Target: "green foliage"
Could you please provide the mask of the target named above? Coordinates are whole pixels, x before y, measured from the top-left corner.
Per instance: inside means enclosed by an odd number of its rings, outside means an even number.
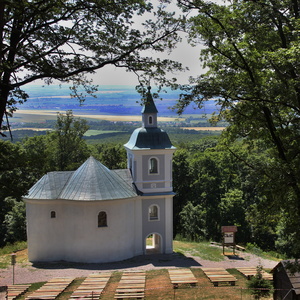
[[[211,144],[206,140],[195,143],[186,144],[175,152],[173,163],[173,184],[176,195],[174,198],[174,232],[183,236],[182,231],[184,225],[180,221],[180,214],[187,203],[190,201],[195,208],[198,204],[205,212],[200,221],[201,229],[207,238],[217,241],[221,241],[221,226],[226,225],[238,225],[238,231],[236,238],[237,242],[244,244],[251,242],[256,243],[264,250],[275,250],[275,244],[276,236],[275,231],[278,221],[277,215],[271,214],[271,209],[267,212],[260,207],[266,203],[268,198],[262,196],[262,188],[256,183],[259,179],[254,170],[245,164],[245,160],[250,159],[254,161],[258,160],[263,157],[263,153],[258,153],[250,156],[245,145],[241,142],[234,142],[229,150],[224,144],[221,136],[216,144]],[[194,148],[198,144],[203,151],[196,150],[192,151],[185,150]],[[203,148],[202,145],[210,145]],[[215,143],[215,139],[211,141]]]
[[[105,143],[107,144],[97,144],[90,147],[91,150],[94,157],[100,161],[103,164],[110,169],[125,169],[127,166],[127,157],[125,148],[120,144],[109,144]]]
[[[71,110],[63,114],[59,113],[57,116],[57,120],[55,124],[55,130],[47,133],[46,135],[40,136],[36,136],[24,139],[21,144],[28,164],[31,168],[37,178],[39,178],[47,172],[57,170],[73,170],[80,166],[90,155],[90,151],[86,143],[83,139],[84,133],[89,129],[86,121],[79,118],[75,118]]]
[[[286,256],[283,254],[279,252],[273,251],[275,250],[267,251],[269,250],[264,250],[255,243],[248,243],[247,242],[246,247],[247,252],[253,253],[253,254],[262,258],[277,261],[281,260],[286,259]]]
[[[14,199],[9,197],[5,199],[5,201],[8,205],[10,208],[4,219],[4,226],[6,233],[5,232],[4,242],[7,243],[14,243],[18,241],[26,241],[27,238],[26,233],[26,219],[25,215],[26,213],[25,207],[25,203],[22,201],[17,201]]]
[[[259,299],[263,298],[268,297],[272,294],[273,289],[272,282],[269,280],[264,279],[262,275],[262,266],[260,265],[258,266],[257,267],[257,271],[256,275],[251,278],[247,283],[247,287],[251,290],[251,294],[254,295],[254,299]]]
[[[0,269],[5,269],[9,267],[9,265],[11,265],[11,254],[18,251],[23,250],[27,248],[27,243],[24,241],[20,242],[16,242],[12,244],[6,244],[4,247],[0,248]]]
[[[179,214],[190,199],[190,185],[192,181],[190,174],[190,165],[188,159],[188,151],[181,149],[176,151],[173,157],[173,187],[176,192],[173,202],[174,202],[173,211],[173,217],[174,237],[181,231],[181,227],[180,218]]]
[[[219,240],[220,236],[220,214],[219,205],[222,191],[221,180],[221,175],[217,160],[212,153],[205,152],[202,154],[196,154],[191,162],[191,172],[193,180],[191,187],[193,203],[199,204],[206,209],[206,214],[205,214],[207,233],[210,238],[214,240]]]
[[[10,142],[4,142],[0,140],[0,187],[1,185],[0,192],[0,246],[4,245],[4,238],[6,235],[6,226],[4,222],[6,217],[7,213],[11,211],[12,207],[10,201],[5,200],[8,196],[14,199],[18,202],[20,202],[23,195],[25,195],[36,179],[35,176],[27,162],[26,156],[20,144],[14,144]]]
[[[275,244],[275,246],[276,250],[283,254],[284,254],[288,257],[296,257],[297,253],[300,252],[300,249],[297,249],[294,244],[298,237],[293,229],[295,225],[293,220],[285,213],[281,213],[279,220],[276,227],[276,232],[277,238]]]
[[[206,238],[205,225],[205,210],[199,205],[194,206],[191,202],[188,202],[183,208],[179,214],[180,222],[181,226],[180,235],[191,241],[198,241],[202,240]]]
[[[252,204],[247,208],[246,217],[247,222],[251,225],[251,229],[252,241],[255,241],[262,249],[269,250],[275,250],[275,242],[277,237],[276,232],[276,228],[279,221],[280,223],[280,216],[278,212],[274,214],[271,208],[268,212],[266,208],[270,206],[269,201],[267,197],[263,197],[259,199],[258,198],[256,203]]]
[[[37,179],[47,172],[52,170],[49,160],[49,153],[48,149],[50,142],[47,135],[45,135],[28,138],[23,139],[21,144],[24,151],[27,162],[31,169]]]
[[[11,254],[11,253],[26,249],[27,247],[27,243],[23,241],[21,242],[16,242],[12,244],[8,244],[0,249],[0,255],[2,255]]]
[[[222,226],[230,225],[234,225],[238,226],[239,230],[236,242],[248,240],[249,236],[249,230],[250,232],[249,224],[246,219],[246,212],[247,206],[245,205],[244,192],[238,189],[234,189],[230,190],[223,195],[225,196],[221,198],[220,206],[221,222]]]
[[[54,132],[48,133],[48,141],[51,143],[48,147],[48,153],[52,166],[54,170],[73,170],[80,166],[89,156],[89,151],[86,144],[82,138],[84,134],[88,129],[88,126],[86,120],[74,117],[72,111],[67,111],[65,115],[58,112],[57,121]]]
[[[34,179],[31,172],[30,166],[28,166],[25,154],[20,144],[14,144],[10,142],[4,142],[0,140],[0,183],[1,187],[0,192],[0,199],[4,199],[10,192],[12,197],[20,199],[20,198],[26,191],[28,187]],[[20,177],[24,177],[22,181],[19,180]]]

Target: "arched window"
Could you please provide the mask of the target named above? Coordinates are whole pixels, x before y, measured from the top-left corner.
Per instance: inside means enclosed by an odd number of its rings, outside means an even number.
[[[152,125],[153,121],[153,117],[151,116],[150,115],[148,121],[149,119],[149,125]]]
[[[98,218],[98,227],[106,227],[107,225],[107,216],[106,212],[102,211],[100,213],[99,211]]]
[[[159,220],[159,207],[157,205],[153,205],[149,207],[149,220]]]
[[[158,160],[155,158],[150,158],[149,163],[149,173],[152,174],[157,174],[158,172]]]
[[[55,211],[51,211],[50,215],[52,219],[53,218],[56,218],[56,212]]]

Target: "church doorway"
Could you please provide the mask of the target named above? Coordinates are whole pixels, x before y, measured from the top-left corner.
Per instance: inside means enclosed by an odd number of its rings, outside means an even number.
[[[145,253],[148,254],[159,254],[163,253],[162,250],[162,238],[159,234],[155,233],[151,233],[153,234],[148,235],[146,239],[146,249]]]

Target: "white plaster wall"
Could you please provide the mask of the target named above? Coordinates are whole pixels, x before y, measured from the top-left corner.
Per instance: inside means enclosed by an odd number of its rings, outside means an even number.
[[[69,201],[57,200],[53,201],[29,200],[26,201],[26,210],[28,226],[28,249],[30,261],[54,261],[61,260],[77,262],[108,262],[117,261],[129,258],[142,253],[143,249],[140,237],[142,236],[141,215],[141,206],[140,199],[137,198],[129,200],[97,201],[86,202],[78,201]],[[98,213],[104,210],[107,214],[107,227],[102,227],[98,228]],[[56,212],[56,218],[51,220],[50,216],[51,209]]]
[[[61,213],[62,209],[57,204],[53,203],[44,203],[36,207],[33,204],[26,202],[27,233],[28,245],[28,255],[29,261],[48,260],[58,260],[63,252],[63,243],[59,243],[60,238],[61,240],[62,226],[60,223],[61,217]],[[56,219],[51,219],[50,217],[50,213],[52,210],[56,211]],[[45,226],[42,226],[41,222],[43,219],[46,223]],[[56,220],[56,222],[52,221]]]
[[[142,203],[141,199],[138,201],[136,201],[135,206],[135,213],[134,211],[135,219],[135,229],[134,233],[135,237],[135,246],[136,244],[135,251],[135,256],[142,255],[143,255],[144,246],[143,239],[143,231],[142,226],[143,222],[142,209]]]
[[[168,197],[170,198],[166,198],[165,203],[166,208],[165,219],[165,226],[166,228],[165,233],[166,231],[165,240],[165,253],[170,254],[168,253],[173,253],[173,197]]]

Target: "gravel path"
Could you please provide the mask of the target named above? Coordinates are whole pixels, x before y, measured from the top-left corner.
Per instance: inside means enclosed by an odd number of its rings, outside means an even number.
[[[247,267],[256,267],[259,263],[265,268],[272,268],[276,266],[277,262],[260,258],[251,254],[243,252],[237,252],[237,256],[227,257],[222,261],[217,262],[205,260],[198,257],[189,256],[189,257],[174,253],[167,255],[145,255],[136,257],[125,261],[110,263],[92,264],[70,263],[65,262],[59,263],[44,263],[22,266],[17,264],[15,267],[15,284],[30,283],[46,281],[54,277],[84,277],[92,273],[103,271],[144,270],[148,270],[168,268],[193,267],[222,267],[226,268]],[[12,284],[12,266],[7,269],[0,269],[0,286]]]

